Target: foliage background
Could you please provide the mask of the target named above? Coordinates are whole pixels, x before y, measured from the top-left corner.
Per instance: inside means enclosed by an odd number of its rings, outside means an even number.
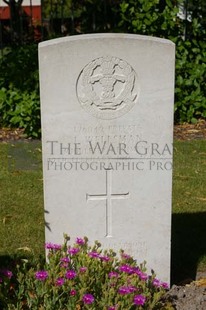
[[[176,123],[189,122],[195,123],[200,118],[206,118],[206,10],[206,3],[202,0],[152,0],[148,1],[142,0],[80,0],[76,1],[68,0],[58,0],[54,2],[45,0],[43,8],[43,23],[47,22],[46,26],[42,28],[42,36],[47,40],[58,36],[97,32],[121,32],[147,35],[170,39],[176,44],[176,52],[175,105],[174,110]],[[32,43],[27,40],[23,42],[14,42],[8,47],[4,47],[1,51],[0,66],[0,126],[25,128],[25,132],[28,136],[36,138],[40,137],[40,118],[39,95],[38,68],[37,41]]]

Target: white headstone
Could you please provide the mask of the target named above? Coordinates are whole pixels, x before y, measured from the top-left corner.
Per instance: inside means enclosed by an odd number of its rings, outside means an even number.
[[[173,109],[175,46],[171,41],[152,37],[124,34],[94,34],[68,37],[41,43],[39,49],[43,155],[43,162],[46,227],[46,241],[62,242],[63,233],[67,233],[73,238],[87,236],[91,242],[98,239],[105,248],[112,248],[117,251],[121,248],[136,258],[139,263],[146,260],[148,269],[153,268],[161,279],[169,282],[170,272],[171,203],[172,168]]]

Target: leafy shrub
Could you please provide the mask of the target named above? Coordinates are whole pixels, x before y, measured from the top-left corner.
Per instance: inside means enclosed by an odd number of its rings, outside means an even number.
[[[154,272],[150,276],[145,273],[145,264],[137,266],[135,260],[122,251],[120,251],[120,258],[117,258],[115,253],[111,250],[102,250],[100,244],[96,241],[93,246],[89,246],[87,238],[77,238],[76,243],[72,246],[67,244],[69,238],[65,235],[65,241],[63,245],[49,243],[45,244],[48,251],[48,261],[44,264],[40,262],[32,265],[26,260],[17,264],[16,271],[11,271],[7,269],[2,269],[0,276],[0,304],[3,309],[13,309],[24,310],[28,309],[63,310],[68,309],[72,310],[79,309],[113,310],[146,309],[172,309],[161,303],[160,298],[164,295],[165,291],[168,287],[167,283],[162,282],[156,278]]]
[[[34,91],[39,92],[38,62],[38,51],[37,44],[30,44],[32,45],[15,46],[4,50],[4,54],[0,61],[0,68],[1,66],[0,75],[0,88],[5,87],[6,89],[11,88],[15,88],[24,91],[30,92]]]
[[[181,31],[181,25],[177,16],[179,9],[169,0],[166,1],[165,5],[162,6],[160,0],[152,0],[148,1],[142,0],[125,0],[121,2],[120,7],[121,21],[119,25],[122,31],[126,32],[130,32],[139,34],[156,36],[161,37],[165,37],[169,38],[178,36]]]
[[[140,0],[123,0],[120,5],[121,18],[120,27],[122,31],[154,36],[170,39],[176,44],[176,78],[175,82],[176,86],[175,93],[175,122],[196,122],[198,118],[206,118],[206,49],[205,32],[201,26],[201,21],[195,18],[190,23],[190,28],[189,39],[184,40],[183,38],[185,30],[185,22],[178,17],[179,9],[177,5],[175,6],[173,1],[169,0],[165,1],[155,0],[148,1]]]
[[[175,116],[175,123],[190,122],[195,123],[198,119],[206,117],[206,51],[205,30],[202,20],[202,13],[198,17],[191,15],[192,20],[185,23],[178,15],[179,9],[178,5],[182,1],[162,0],[152,0],[148,1],[142,0],[105,1],[89,0],[76,2],[74,6],[69,6],[69,10],[73,10],[74,15],[80,23],[83,32],[114,31],[147,35],[160,37],[169,39],[176,43],[176,61]],[[28,136],[36,138],[40,136],[39,82],[38,71],[38,55],[37,44],[29,44],[31,45],[17,46],[4,50],[4,56],[0,58],[0,106],[1,110],[0,115],[0,126],[11,127],[20,127],[25,128],[25,132]],[[189,31],[185,29],[186,24]]]
[[[36,138],[40,138],[40,109],[39,86],[38,63],[38,54],[37,45],[33,44],[34,45],[22,46],[16,46],[4,51],[4,55],[0,60],[0,64],[1,68],[0,73],[0,126],[8,127],[21,128],[25,128],[25,134],[29,137]]]
[[[20,91],[19,89],[11,88],[7,90],[6,88],[0,88],[0,126],[5,127],[24,128],[26,135],[33,138],[40,138],[40,101],[38,93],[34,91],[30,92],[24,91]]]
[[[176,72],[175,105],[175,122],[190,122],[195,123],[200,118],[206,118],[206,42],[199,42],[194,39],[189,41],[178,40],[176,44]]]

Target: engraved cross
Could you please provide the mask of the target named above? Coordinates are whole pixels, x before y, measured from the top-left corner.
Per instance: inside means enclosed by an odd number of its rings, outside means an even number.
[[[129,192],[120,194],[113,194],[112,191],[112,171],[110,170],[106,170],[106,192],[105,194],[101,194],[93,195],[86,194],[86,199],[87,201],[92,200],[105,200],[106,202],[106,237],[112,237],[112,200],[115,199],[124,199],[128,198],[129,194]]]

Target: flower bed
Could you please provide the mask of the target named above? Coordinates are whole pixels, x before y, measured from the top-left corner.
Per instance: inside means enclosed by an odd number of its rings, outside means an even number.
[[[119,258],[113,250],[102,250],[101,245],[97,240],[93,246],[90,246],[86,237],[82,238],[77,238],[74,245],[68,245],[69,237],[65,235],[64,245],[47,243],[46,247],[48,254],[48,261],[46,262],[40,260],[31,262],[29,259],[21,259],[13,266],[13,270],[9,270],[5,268],[0,271],[0,309],[20,309],[25,310],[29,309],[63,310],[68,309],[72,310],[89,309],[107,310],[134,309],[173,309],[168,305],[164,305],[160,299],[165,293],[168,288],[168,284],[157,279],[153,271],[149,276],[146,272],[145,263],[138,266],[133,258],[128,255],[121,249]]]

